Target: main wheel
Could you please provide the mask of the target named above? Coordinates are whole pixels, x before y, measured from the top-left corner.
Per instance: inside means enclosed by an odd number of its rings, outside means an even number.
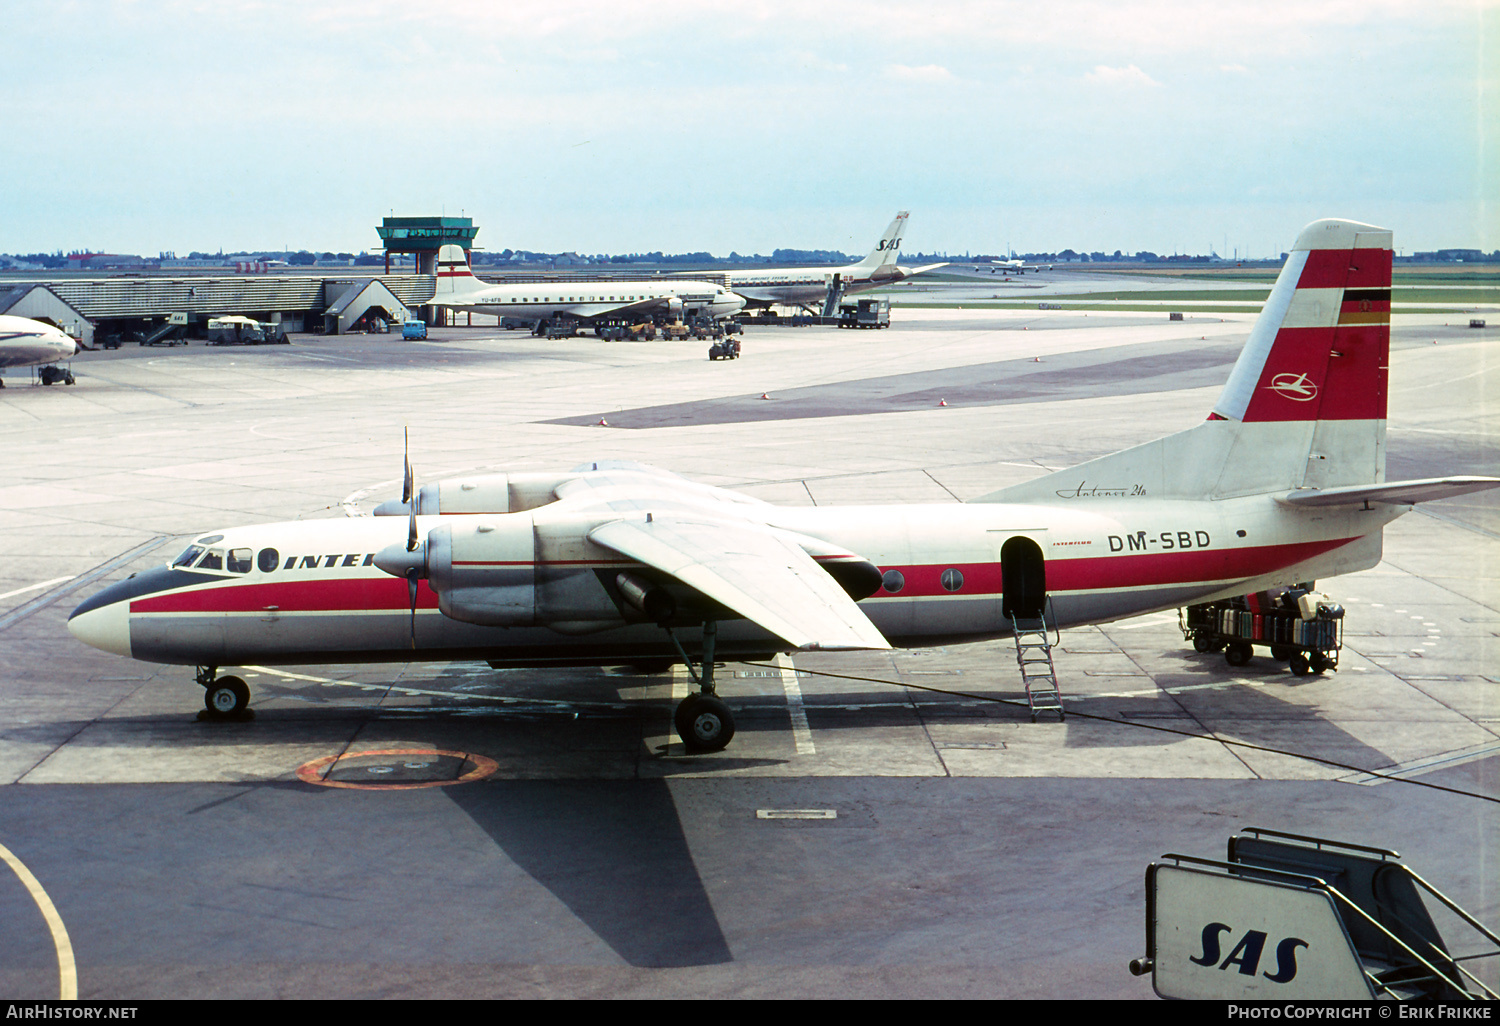
[[[1322,651],[1313,651],[1309,657],[1309,663],[1311,671],[1315,673],[1321,673],[1331,668],[1333,663]]]
[[[209,714],[216,718],[227,718],[235,716],[245,711],[249,704],[250,694],[248,687],[242,679],[234,676],[228,676],[217,679],[205,688],[205,706]]]
[[[680,703],[674,715],[674,726],[689,751],[710,752],[723,750],[733,737],[735,730],[732,715],[727,705],[715,695],[691,694]]]
[[[1192,643],[1195,650],[1200,653],[1209,653],[1217,650],[1219,646],[1209,634],[1205,633],[1195,633],[1192,639]]]
[[[1236,641],[1228,644],[1225,650],[1226,661],[1232,666],[1244,666],[1250,662],[1253,654],[1253,646],[1247,642]]]

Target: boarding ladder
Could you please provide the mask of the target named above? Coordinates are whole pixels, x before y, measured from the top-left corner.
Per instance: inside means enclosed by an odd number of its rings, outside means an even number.
[[[1227,862],[1169,853],[1148,868],[1146,883],[1146,957],[1132,961],[1131,972],[1150,976],[1157,994],[1167,998],[1233,1000],[1382,1000],[1434,1002],[1498,1001],[1500,994],[1475,971],[1477,960],[1500,958],[1500,937],[1385,849],[1248,826],[1230,839]],[[1454,937],[1468,950],[1459,954]]]
[[[1060,723],[1065,717],[1052,656],[1052,645],[1044,609],[1040,618],[1026,618],[1010,617],[1016,648],[1018,665],[1025,690],[1032,722],[1036,722],[1039,711],[1057,711]]]

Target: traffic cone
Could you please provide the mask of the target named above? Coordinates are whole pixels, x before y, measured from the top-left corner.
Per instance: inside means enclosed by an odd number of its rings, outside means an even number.
[[[596,426],[609,426],[604,418],[601,417]]]
[[[768,393],[763,393],[759,399],[766,400],[770,399]]]
[[[946,399],[941,399],[939,405],[941,407],[947,407]]]

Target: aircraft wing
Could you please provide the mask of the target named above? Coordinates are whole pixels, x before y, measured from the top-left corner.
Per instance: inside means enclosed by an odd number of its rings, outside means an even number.
[[[1319,507],[1361,504],[1367,502],[1380,502],[1392,504],[1406,504],[1443,499],[1500,486],[1500,478],[1475,476],[1446,477],[1296,491],[1278,497],[1277,502],[1296,507]]]
[[[839,584],[794,541],[756,525],[655,515],[649,519],[615,520],[590,530],[589,540],[666,573],[779,637],[795,648],[824,650],[887,649],[891,646]]]
[[[664,296],[625,303],[611,308],[606,312],[591,315],[573,314],[577,319],[587,322],[603,317],[610,318],[628,317],[633,315],[650,313],[666,307],[674,296]]]

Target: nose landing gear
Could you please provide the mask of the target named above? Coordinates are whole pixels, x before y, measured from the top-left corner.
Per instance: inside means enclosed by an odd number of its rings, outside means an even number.
[[[249,708],[250,692],[244,680],[236,676],[217,677],[217,666],[199,666],[196,681],[205,688],[205,711],[199,718],[218,721],[245,720],[253,718],[254,714]]]

